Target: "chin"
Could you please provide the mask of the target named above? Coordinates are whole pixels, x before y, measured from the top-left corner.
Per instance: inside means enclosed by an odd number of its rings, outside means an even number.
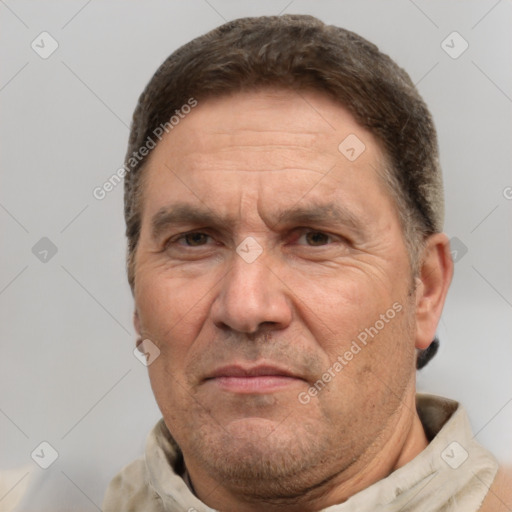
[[[236,440],[242,443],[259,443],[261,440],[273,445],[271,437],[274,433],[279,437],[281,442],[289,443],[288,439],[292,434],[288,431],[289,427],[283,426],[281,432],[275,432],[283,422],[283,419],[270,419],[258,417],[245,417],[247,418],[236,419],[228,423],[223,425],[224,429],[232,440]]]
[[[311,471],[321,467],[332,452],[329,448],[330,444],[318,430],[304,424],[298,425],[290,422],[288,417],[280,421],[254,417],[231,420],[222,426],[217,423],[203,424],[189,440],[190,454],[204,467],[247,494],[260,498],[280,498],[284,496],[299,495],[311,484]]]

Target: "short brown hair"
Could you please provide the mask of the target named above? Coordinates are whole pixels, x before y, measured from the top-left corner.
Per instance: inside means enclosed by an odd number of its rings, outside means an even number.
[[[359,124],[366,128],[379,140],[387,154],[390,169],[386,173],[386,179],[395,198],[410,255],[414,253],[425,236],[442,230],[444,210],[442,183],[435,130],[430,113],[407,73],[373,44],[352,32],[323,22],[309,15],[285,15],[281,16],[246,18],[230,21],[182,46],[167,58],[151,79],[140,97],[134,113],[125,165],[158,127],[164,125],[192,96],[200,102],[206,98],[267,87],[281,87],[299,90],[313,89],[324,92],[348,109]],[[141,228],[141,176],[146,157],[135,163],[125,175],[125,217],[128,242],[128,280],[134,289],[134,259]]]

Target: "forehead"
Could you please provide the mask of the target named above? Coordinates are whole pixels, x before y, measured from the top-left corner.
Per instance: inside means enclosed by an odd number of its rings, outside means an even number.
[[[372,134],[358,124],[348,110],[322,93],[310,91],[266,90],[238,93],[202,101],[162,139],[150,156],[145,168],[143,210],[155,211],[156,206],[163,206],[174,198],[182,201],[186,196],[193,202],[217,202],[220,209],[241,209],[240,202],[252,198],[261,202],[291,204],[307,196],[317,203],[322,196],[332,201],[334,194],[363,211],[362,204],[357,204],[356,196],[381,196],[382,201],[389,194],[378,175],[385,161],[378,142]]]
[[[158,154],[165,148],[179,148],[181,157],[187,154],[192,158],[200,159],[203,154],[220,153],[241,148],[247,153],[256,152],[262,153],[263,145],[268,149],[288,149],[294,152],[298,158],[312,154],[330,156],[330,164],[342,154],[350,161],[354,161],[357,154],[363,150],[363,161],[382,156],[378,142],[370,132],[358,124],[350,112],[344,107],[319,91],[307,91],[280,89],[262,89],[262,90],[228,94],[199,101],[198,106],[167,134],[154,152]],[[356,154],[342,152],[351,147],[357,150]],[[348,139],[348,144],[342,144]]]

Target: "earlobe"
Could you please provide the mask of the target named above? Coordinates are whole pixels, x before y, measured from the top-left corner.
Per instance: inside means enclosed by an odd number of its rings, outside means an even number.
[[[448,237],[443,233],[438,233],[428,237],[423,251],[416,290],[416,348],[423,350],[427,348],[435,337],[437,327],[453,275],[453,261],[451,256]]]

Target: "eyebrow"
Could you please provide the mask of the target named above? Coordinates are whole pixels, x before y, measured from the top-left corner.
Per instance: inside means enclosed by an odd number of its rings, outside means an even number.
[[[365,222],[344,205],[333,203],[318,203],[314,202],[307,205],[297,205],[280,212],[275,212],[272,216],[277,221],[271,222],[266,220],[267,225],[272,228],[278,225],[319,225],[328,222],[335,225],[342,225],[359,232],[365,231]],[[178,202],[162,208],[151,218],[151,235],[154,240],[158,240],[166,230],[173,226],[187,224],[199,226],[207,226],[222,231],[232,228],[238,221],[232,216],[223,216],[203,206],[199,206]]]
[[[287,224],[321,224],[327,222],[346,226],[358,231],[362,231],[364,227],[363,219],[360,218],[347,207],[341,204],[331,203],[317,203],[313,202],[305,206],[295,206],[280,213],[277,217],[278,223]]]
[[[151,218],[151,235],[154,240],[158,240],[165,231],[170,227],[176,225],[190,224],[214,227],[221,230],[234,223],[232,219],[222,217],[211,210],[204,207],[193,206],[187,203],[176,203],[162,208]]]

